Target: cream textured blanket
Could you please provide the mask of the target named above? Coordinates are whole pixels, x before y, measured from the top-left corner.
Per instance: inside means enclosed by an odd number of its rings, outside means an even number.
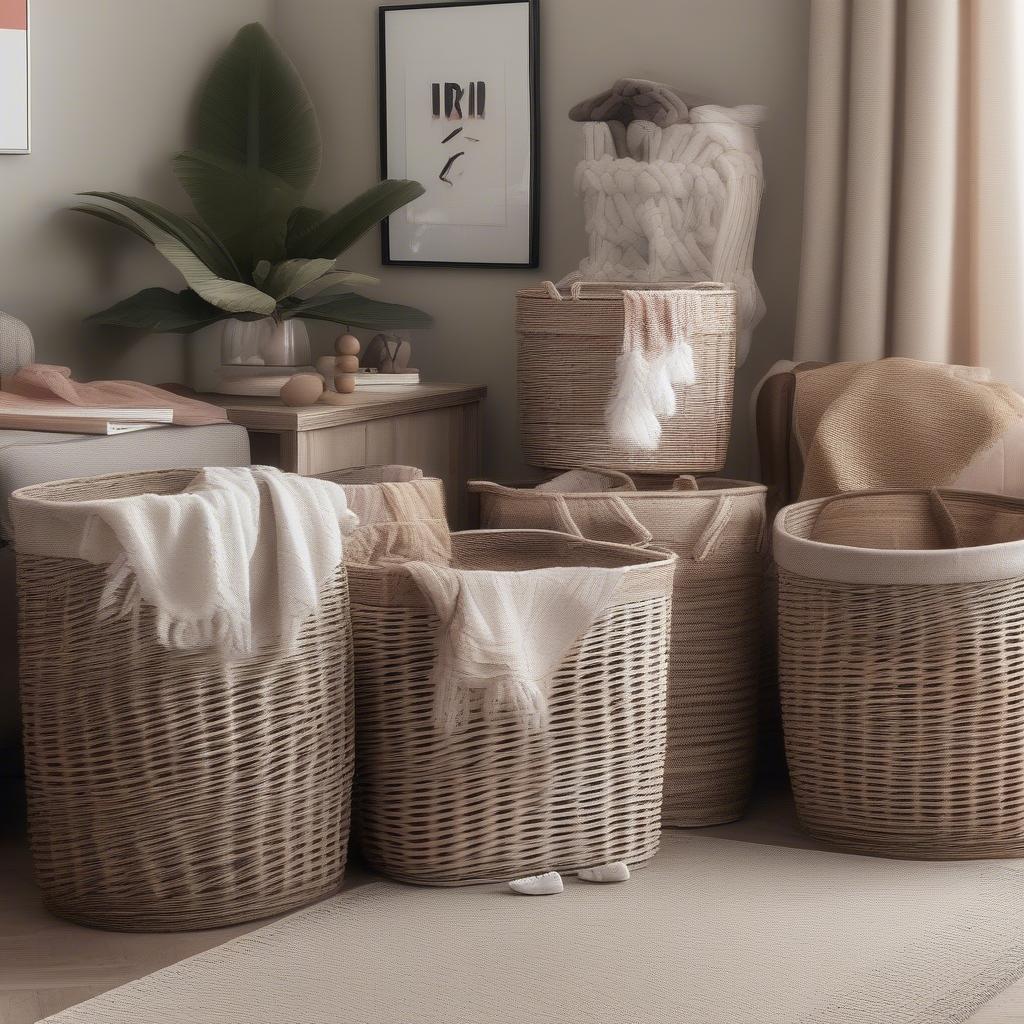
[[[625,324],[622,351],[617,360],[615,386],[606,409],[606,425],[612,438],[620,443],[648,450],[656,449],[661,436],[660,419],[676,414],[675,384],[693,384],[696,379],[692,347],[687,339],[694,331],[687,314],[686,292],[679,290],[623,290]]]
[[[435,696],[435,722],[444,732],[455,732],[478,706],[486,718],[509,710],[531,730],[542,730],[548,723],[548,686],[561,661],[606,609],[626,570],[588,567],[556,567],[514,572],[463,570],[416,561],[406,567],[441,622],[437,654],[431,680]]]
[[[1024,417],[1024,399],[1007,385],[980,378],[986,371],[898,358],[866,363],[840,363],[797,373],[793,420],[796,437],[804,462],[800,500],[866,488],[943,486],[952,484],[973,459],[993,445]]]
[[[318,609],[322,589],[342,561],[342,535],[355,527],[357,519],[347,508],[344,491],[335,483],[288,474],[269,467],[209,468],[201,470],[186,491],[168,495],[149,494],[80,503],[78,509],[90,515],[78,552],[83,559],[109,565],[99,613],[114,616],[131,613],[144,603],[155,610],[159,642],[171,649],[217,649],[225,659],[244,657],[271,645],[290,650],[304,621]]]

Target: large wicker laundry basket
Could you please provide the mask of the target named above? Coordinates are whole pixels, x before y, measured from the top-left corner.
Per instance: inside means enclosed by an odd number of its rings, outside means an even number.
[[[577,281],[567,295],[550,286],[520,290],[517,295],[516,325],[519,336],[518,389],[522,449],[526,463],[540,467],[569,469],[584,463],[639,473],[668,474],[718,471],[724,466],[729,442],[733,402],[736,337],[736,293],[731,287],[716,284],[702,285],[587,284]],[[616,361],[622,349],[624,326],[623,287],[640,289],[651,287],[686,289],[691,320],[701,326],[688,340],[693,348],[697,382],[688,386],[676,385],[677,413],[663,421],[659,447],[654,452],[613,443],[605,424],[605,409],[616,381]]]
[[[764,486],[723,479],[658,481],[598,470],[578,474],[581,486],[600,481],[616,490],[557,492],[530,488],[518,489],[474,480],[469,489],[480,495],[482,526],[492,528],[546,528],[566,531],[589,539],[653,545],[676,553],[667,711],[668,726],[662,823],[674,826],[701,826],[734,820],[743,814],[753,785],[759,684],[762,665],[762,600],[766,555]]]
[[[530,733],[514,717],[475,717],[464,730],[449,736],[433,724],[433,692],[428,682],[437,648],[438,621],[402,566],[349,566],[357,671],[357,836],[368,861],[383,873],[413,883],[447,885],[501,880],[548,870],[571,870],[618,860],[640,866],[656,853],[659,840],[665,732],[665,695],[673,556],[615,545],[597,544],[546,531],[480,531],[452,535],[453,565],[461,568],[523,571],[561,565],[627,567],[609,608],[577,643],[550,683],[548,729]]]
[[[321,474],[320,478],[342,485],[345,492],[349,507],[359,518],[361,526],[371,526],[389,522],[431,520],[446,521],[445,498],[443,480],[426,476],[419,468],[403,465],[383,465],[358,467]]]
[[[856,492],[789,506],[778,515],[774,531],[774,551],[779,569],[780,685],[787,755],[800,819],[811,834],[861,853],[928,859],[1020,857],[1024,848],[1024,500],[984,494],[945,490]]]
[[[173,493],[190,484],[196,470],[176,470],[71,480],[21,489],[12,496],[20,604],[20,650],[30,834],[36,877],[47,906],[58,915],[89,925],[128,931],[166,931],[218,927],[282,912],[335,893],[344,876],[354,760],[351,637],[346,576],[341,569],[325,590],[317,616],[303,627],[293,654],[253,658],[225,665],[214,654],[166,650],[157,642],[151,608],[110,622],[96,618],[107,567],[74,557],[85,517],[75,506],[89,499]]]

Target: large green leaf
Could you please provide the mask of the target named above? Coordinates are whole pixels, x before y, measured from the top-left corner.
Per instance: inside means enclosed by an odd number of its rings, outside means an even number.
[[[174,171],[203,221],[221,240],[245,275],[251,275],[258,260],[265,259],[276,262],[284,256],[285,235],[289,213],[298,201],[298,193],[282,179],[267,171],[250,167],[201,151],[189,151],[176,157],[173,162]]]
[[[354,293],[342,295],[316,298],[285,306],[284,317],[320,320],[361,328],[378,330],[397,329],[417,329],[430,327],[433,321],[429,314],[409,306],[381,302],[369,299]]]
[[[265,291],[279,299],[295,294],[328,274],[334,268],[334,261],[329,259],[310,260],[304,259],[292,259],[276,264],[270,271],[262,286]]]
[[[216,322],[232,317],[229,313],[209,304],[189,289],[176,293],[163,288],[154,287],[142,290],[135,295],[87,318],[86,322],[150,333],[191,333]]]
[[[287,226],[286,241],[286,250],[289,257],[298,256],[299,253],[292,251],[295,240],[308,233],[326,218],[326,214],[322,211],[310,207],[298,206],[290,213]]]
[[[146,232],[141,225],[129,217],[110,208],[96,204],[80,204],[69,208],[74,212],[84,213],[131,231],[148,243],[152,242],[151,238]]]
[[[303,232],[296,230],[293,238],[289,235],[288,254],[293,257],[324,258],[336,259],[355,242],[379,222],[424,193],[424,187],[415,181],[390,179],[379,183],[360,195],[338,211]]]
[[[198,102],[198,149],[249,168],[269,171],[302,193],[314,182],[321,164],[322,145],[314,106],[294,65],[262,25],[255,23],[244,26],[214,65]]]
[[[124,207],[148,224],[175,238],[190,250],[217,276],[237,280],[242,279],[238,267],[220,241],[204,227],[153,202],[117,193],[93,191],[79,194],[100,199]]]
[[[356,272],[344,271],[330,271],[295,293],[305,300],[330,289],[339,291],[343,288],[346,293],[352,286],[373,286],[380,283],[378,278]]]

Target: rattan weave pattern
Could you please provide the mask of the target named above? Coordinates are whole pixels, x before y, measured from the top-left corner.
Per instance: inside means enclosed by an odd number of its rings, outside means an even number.
[[[610,607],[578,642],[554,678],[549,699],[550,725],[545,732],[528,734],[516,719],[478,717],[452,737],[433,726],[433,693],[428,681],[435,653],[438,622],[401,568],[349,566],[355,642],[357,743],[356,833],[365,856],[375,868],[394,878],[420,884],[447,885],[500,880],[548,870],[571,870],[620,859],[637,866],[655,855],[659,840],[665,731],[665,698],[672,569],[672,556],[580,541],[553,533],[530,531],[481,532],[452,535],[456,565],[466,569],[524,569],[561,564],[631,566]]]
[[[95,610],[105,582],[104,567],[79,560],[19,552],[20,650],[30,834],[35,873],[46,904],[55,914],[89,925],[128,931],[170,931],[217,927],[283,912],[335,893],[342,882],[347,849],[354,754],[351,651],[347,582],[342,569],[326,587],[318,615],[303,628],[294,652],[284,657],[255,657],[226,666],[211,654],[167,651],[156,642],[152,612],[98,623]],[[60,501],[145,490],[168,492],[188,482],[195,470],[78,480],[23,489],[16,496]]]
[[[657,451],[628,448],[610,441],[605,424],[605,408],[615,383],[617,360],[623,345],[624,313],[621,289],[605,284],[559,301],[545,288],[523,289],[517,293],[516,324],[518,335],[518,395],[523,456],[529,465],[566,469],[587,463],[625,471],[660,474],[719,471],[725,463],[730,435],[733,401],[736,335],[736,293],[732,288],[685,285],[699,331],[688,339],[692,344],[697,381],[689,386],[676,385],[677,414],[662,421],[662,435]]]
[[[708,825],[734,820],[742,815],[753,789],[759,679],[761,671],[764,574],[766,566],[764,486],[729,480],[706,479],[694,490],[656,490],[559,494],[531,489],[515,489],[478,481],[470,482],[470,491],[479,494],[483,527],[568,529],[595,540],[622,539],[632,526],[633,543],[647,530],[654,545],[678,555],[673,588],[671,647],[667,704],[667,741],[662,824],[683,827]]]
[[[971,564],[990,557],[985,536],[1014,547],[1008,529],[1024,537],[1024,502],[1003,497],[942,492],[940,507],[925,493],[854,495],[792,506],[775,526],[793,538],[818,543],[816,577],[779,568],[780,687],[787,754],[800,820],[813,835],[857,852],[928,860],[1024,856],[1024,571],[993,563],[1006,578],[935,583],[915,582],[913,564],[904,557],[924,551],[966,575],[977,574]],[[826,579],[841,563],[828,553],[850,542],[873,559],[884,579],[856,582]],[[958,547],[948,531],[964,536],[971,547]]]

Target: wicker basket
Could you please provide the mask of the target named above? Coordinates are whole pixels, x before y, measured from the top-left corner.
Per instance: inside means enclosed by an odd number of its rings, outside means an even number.
[[[469,490],[480,495],[482,526],[493,528],[533,527],[563,530],[592,539],[637,544],[653,543],[676,554],[667,714],[668,726],[662,823],[674,826],[701,826],[736,820],[745,810],[754,780],[758,691],[762,666],[761,636],[763,583],[765,566],[765,487],[731,480],[685,478],[677,483],[688,489],[672,489],[672,481],[639,481],[641,486],[661,488],[635,491],[636,482],[628,476],[595,471],[616,481],[625,490],[561,493],[471,481]]]
[[[528,734],[517,720],[476,718],[454,736],[439,732],[432,719],[433,694],[428,682],[436,650],[437,620],[402,567],[349,567],[356,655],[357,761],[356,810],[359,842],[370,864],[387,875],[412,883],[446,885],[502,880],[547,870],[570,870],[620,860],[639,866],[653,856],[658,848],[665,733],[665,692],[673,557],[669,555],[587,542],[544,531],[482,531],[452,535],[454,564],[463,568],[522,571],[556,565],[629,567],[610,607],[577,643],[550,684],[550,724],[545,732]]]
[[[630,472],[662,474],[719,471],[725,463],[732,419],[736,336],[736,292],[723,285],[661,285],[685,289],[693,308],[693,319],[703,327],[688,340],[692,343],[697,380],[692,386],[676,386],[678,412],[662,422],[661,442],[656,452],[626,447],[612,442],[605,426],[605,409],[615,383],[616,362],[622,348],[624,327],[622,285],[586,285],[577,281],[567,298],[552,287],[520,290],[517,296],[516,325],[519,336],[518,389],[522,451],[528,465],[565,469],[588,463]]]
[[[96,613],[106,569],[71,555],[84,518],[75,503],[92,499],[179,491],[193,479],[195,469],[105,476],[27,487],[13,494],[20,605],[20,653],[30,834],[36,877],[47,906],[58,915],[85,924],[126,931],[170,931],[218,927],[279,913],[327,896],[340,888],[345,866],[354,753],[349,595],[343,570],[328,584],[317,619],[304,626],[293,654],[275,659],[256,657],[224,666],[213,654],[164,650],[156,640],[152,611],[98,623]]]
[[[800,819],[811,834],[861,853],[929,859],[1020,857],[1024,852],[1024,501],[995,495],[945,491],[859,492],[791,505],[776,519],[774,546],[779,569],[780,684],[787,753]]]
[[[388,522],[430,520],[446,521],[444,485],[440,479],[426,477],[420,468],[391,464],[353,468],[320,474],[320,478],[342,485],[345,492],[349,507],[359,518],[361,526],[370,526]]]

